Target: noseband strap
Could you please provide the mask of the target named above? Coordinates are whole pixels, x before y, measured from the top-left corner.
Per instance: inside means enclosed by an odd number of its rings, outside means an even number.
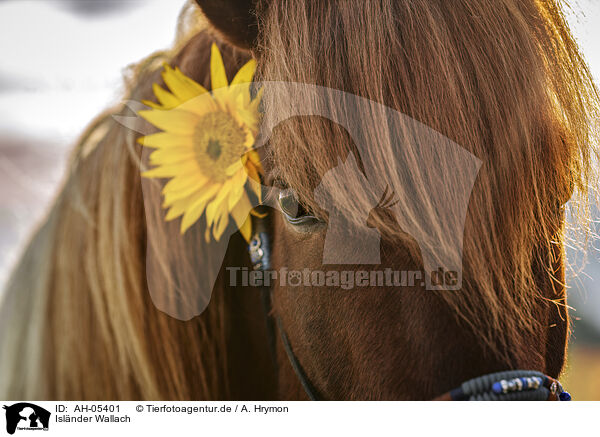
[[[434,399],[434,400],[475,401],[515,401],[519,400],[526,401],[542,401],[551,400],[570,401],[571,397],[569,393],[563,390],[562,385],[556,380],[540,372],[528,370],[512,370],[488,374],[466,381],[458,387]]]
[[[278,333],[289,361],[303,388],[310,400],[320,400],[321,398],[307,376],[293,351],[291,344],[283,326],[281,319],[278,315],[273,314],[271,288],[265,285],[263,280],[263,285],[260,287],[261,299],[265,316],[266,326],[268,334],[269,347],[275,364],[277,364],[275,342],[276,342],[275,325],[276,324]],[[249,254],[253,269],[259,271],[266,272],[271,269],[270,246],[270,241],[267,226],[267,221],[264,219],[256,219],[254,225],[255,232],[248,246]]]
[[[564,390],[558,381],[538,371],[526,370],[510,370],[506,371],[488,374],[466,381],[458,387],[433,399],[439,401],[477,401],[486,400],[495,401],[510,400],[538,401],[550,400],[571,401],[571,395]],[[275,365],[277,364],[275,343],[276,343],[275,325],[292,368],[307,395],[310,400],[321,400],[322,398],[307,376],[294,352],[280,317],[274,313],[272,306],[272,289],[263,282],[260,289],[269,340],[269,345]],[[267,220],[255,218],[253,224],[255,232],[248,247],[251,262],[254,270],[266,272],[271,269],[271,243],[267,226]]]

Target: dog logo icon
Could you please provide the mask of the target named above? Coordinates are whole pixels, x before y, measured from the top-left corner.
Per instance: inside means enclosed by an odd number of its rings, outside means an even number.
[[[14,434],[16,430],[48,430],[51,413],[43,408],[31,403],[24,403],[24,402],[2,407],[6,410],[6,429],[9,434]]]

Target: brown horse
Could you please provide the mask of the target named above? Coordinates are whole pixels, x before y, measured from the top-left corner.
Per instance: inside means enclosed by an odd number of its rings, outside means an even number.
[[[193,287],[213,258],[203,237],[205,222],[201,220],[189,230],[192,237],[171,245],[179,231],[177,223],[164,224],[159,186],[151,185],[143,194],[140,170],[145,158],[134,134],[105,115],[92,124],[76,148],[67,180],[49,215],[32,240],[10,282],[0,315],[0,397],[36,399],[307,399],[299,378],[290,363],[283,336],[272,336],[265,321],[276,317],[307,380],[323,399],[431,399],[474,377],[499,370],[532,369],[558,378],[564,364],[568,331],[563,257],[564,206],[575,190],[585,198],[595,149],[590,120],[598,115],[598,94],[556,0],[489,0],[249,1],[198,0],[204,16],[190,5],[181,22],[181,37],[172,52],[154,55],[132,70],[128,100],[152,99],[152,84],[159,81],[160,64],[165,60],[208,87],[210,46],[217,40],[230,77],[251,56],[258,61],[258,79],[316,84],[381,103],[424,124],[457,143],[483,162],[469,200],[464,233],[461,289],[454,291],[429,291],[420,282],[402,287],[295,287],[273,284],[268,318],[258,289],[229,285],[227,267],[251,266],[245,242],[238,233],[232,237],[208,308],[198,317],[182,322],[158,311],[148,293],[147,255],[177,270],[177,276],[152,277],[168,293],[182,286]],[[266,173],[263,184],[293,189],[298,210],[291,216],[274,210],[263,224],[272,241],[271,267],[293,270],[423,270],[423,256],[413,237],[402,230],[385,202],[377,208],[362,203],[352,179],[329,190],[351,224],[363,220],[356,211],[371,210],[368,224],[380,234],[380,265],[322,265],[327,218],[313,192],[327,173],[357,148],[344,128],[324,118],[306,116],[281,122],[261,152]],[[395,187],[399,176],[388,163],[394,158],[394,148],[384,137],[369,153],[381,165],[377,177]],[[367,116],[360,127],[366,136],[378,137],[383,121]],[[280,111],[291,102],[264,98],[265,113]],[[411,200],[391,193],[395,206],[409,208]],[[157,229],[151,245],[147,243],[147,229]],[[433,174],[433,181],[443,187],[444,177]],[[274,340],[275,361],[268,344]],[[113,112],[128,115],[127,108]]]

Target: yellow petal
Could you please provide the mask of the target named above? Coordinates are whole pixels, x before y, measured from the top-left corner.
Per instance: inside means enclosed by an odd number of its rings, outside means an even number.
[[[195,186],[203,186],[209,180],[200,173],[197,173],[192,176],[186,177],[175,177],[168,182],[162,189],[162,194],[172,193],[182,191]]]
[[[234,97],[228,87],[223,87],[212,91],[212,95],[215,102],[221,110],[230,113],[234,118],[237,111]]]
[[[261,103],[264,91],[264,87],[261,87],[256,94],[255,98],[252,101],[248,109],[252,112],[254,113],[258,113],[260,104]]]
[[[139,115],[153,125],[164,131],[182,135],[192,135],[198,120],[197,116],[189,112],[176,109],[164,110],[158,110],[143,110],[138,112]]]
[[[244,192],[244,188],[246,181],[248,177],[247,173],[241,169],[233,178],[234,182],[228,199],[228,205],[229,211],[237,204]]]
[[[238,111],[247,106],[247,102],[249,102],[249,91],[250,83],[246,83],[233,87],[232,91],[236,91],[233,95],[234,104]]]
[[[163,208],[166,208],[172,205],[176,202],[180,200],[184,199],[193,195],[197,192],[200,197],[201,193],[200,192],[206,184],[207,183],[201,184],[194,185],[189,187],[184,190],[176,191],[169,192],[164,195]]]
[[[256,62],[254,59],[250,59],[244,66],[242,66],[235,76],[231,83],[231,86],[243,83],[251,82],[253,78],[256,68]]]
[[[255,182],[260,183],[260,179],[259,170],[255,164],[254,164],[250,159],[245,166],[246,171],[247,171],[250,178]]]
[[[205,89],[195,82],[183,75],[178,68],[176,69],[171,68],[168,64],[165,64],[164,70],[162,74],[162,77],[165,83],[173,94],[182,102],[184,102],[197,96],[207,91]]]
[[[188,76],[182,73],[178,66],[175,69],[175,74],[181,82],[182,81],[192,91],[195,96],[198,96],[202,94],[209,93],[204,87],[194,80]]]
[[[213,228],[213,235],[216,241],[219,241],[229,222],[229,214],[226,209],[222,209],[218,218]]]
[[[246,126],[254,137],[258,133],[259,119],[260,114],[251,111],[243,108],[238,108],[235,115],[236,120],[242,125]],[[255,143],[252,141],[250,145],[251,146]]]
[[[162,208],[166,209],[173,208],[174,205],[179,203],[193,196],[200,196],[200,189],[191,189],[186,192],[178,193],[170,193],[164,196],[164,199],[162,204]],[[182,212],[188,209],[185,207]],[[188,206],[192,204],[188,202]]]
[[[244,121],[240,116],[240,111],[236,109],[235,112],[229,112],[244,132],[245,136],[243,145],[244,145],[246,150],[251,149],[255,142],[255,137],[251,128]]]
[[[181,224],[181,234],[185,233],[185,231],[197,221],[204,211],[206,205],[211,198],[217,193],[220,188],[220,185],[216,184],[207,188],[198,199],[197,198],[194,202],[184,214]]]
[[[188,162],[190,160],[195,159],[196,155],[194,151],[187,148],[170,148],[168,149],[162,149],[156,150],[150,154],[149,161],[151,165],[169,165]]]
[[[157,149],[152,149],[152,152],[150,153],[150,157],[156,159],[169,159],[169,157],[180,155],[189,155],[195,158],[197,156],[193,148],[188,146],[181,146],[177,146],[165,147]]]
[[[170,109],[176,107],[182,103],[176,96],[170,93],[162,88],[158,84],[154,83],[153,86],[153,91],[158,100],[160,104],[162,104],[165,109]]]
[[[241,232],[243,230],[242,234],[247,241],[249,241],[251,230],[252,229],[248,229],[248,224],[245,222],[251,222],[249,215],[252,209],[252,206],[246,194],[244,193],[240,200],[236,205],[231,211],[231,215],[236,223],[237,227]]]
[[[241,157],[239,160],[237,160],[226,169],[225,172],[226,176],[231,177],[243,168],[243,162]]]
[[[186,198],[180,199],[174,202],[171,206],[165,217],[165,221],[170,221],[180,216],[191,207],[192,204],[198,199],[200,195],[199,193],[194,193],[196,194],[191,195]]]
[[[244,82],[233,85],[233,82],[228,88],[224,88],[228,91],[228,96],[223,96],[224,101],[227,101],[229,108],[235,111],[238,111],[249,106],[250,100],[250,90],[251,82]]]
[[[262,202],[262,187],[260,181],[260,177],[257,169],[253,164],[249,163],[249,164],[245,166],[249,176],[248,181],[251,188],[257,196],[259,202]]]
[[[145,99],[141,101],[144,105],[148,106],[154,109],[164,109],[162,105],[159,103],[154,102],[149,100],[145,100]]]
[[[138,138],[137,142],[145,147],[158,148],[164,148],[176,146],[186,146],[192,148],[193,146],[193,137],[189,135],[176,134],[169,132],[161,132]]]
[[[232,183],[233,179],[228,179],[223,185],[218,195],[214,199],[208,206],[206,211],[207,225],[210,226],[213,222],[221,208],[221,204],[226,210],[227,208],[224,201],[228,196],[232,187]]]
[[[211,94],[207,93],[196,97],[187,101],[177,108],[183,110],[193,113],[198,117],[200,117],[210,112],[215,112],[220,109]]]
[[[252,150],[246,153],[252,164],[256,167],[259,173],[262,173],[262,169],[261,160],[260,156],[256,150]]]
[[[256,217],[261,218],[261,219],[267,217],[268,213],[267,212],[263,213],[260,213],[255,210],[257,209],[252,209],[250,214]]]
[[[211,75],[211,85],[213,91],[220,88],[227,87],[228,83],[224,65],[221,54],[216,44],[213,42],[211,49],[211,61],[210,65]]]
[[[231,101],[232,100],[237,108],[244,108],[249,106],[250,98],[250,90],[251,82],[244,82],[233,85],[235,84],[232,83],[229,88]]]
[[[142,173],[142,176],[148,178],[165,178],[169,177],[182,176],[191,173],[191,174],[199,172],[198,165],[194,162],[190,161],[182,164],[175,164],[157,167]]]
[[[248,244],[250,242],[252,235],[252,221],[251,217],[249,217],[245,220],[244,224],[238,229]]]

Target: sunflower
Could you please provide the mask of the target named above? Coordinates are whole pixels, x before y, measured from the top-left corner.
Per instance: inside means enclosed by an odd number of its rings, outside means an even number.
[[[153,90],[158,102],[143,101],[153,109],[140,111],[138,115],[163,131],[138,139],[139,144],[155,149],[149,156],[149,164],[155,167],[141,174],[147,178],[169,178],[162,191],[164,198],[163,207],[168,210],[165,220],[170,221],[182,216],[180,229],[182,235],[205,213],[207,225],[204,238],[209,242],[212,227],[212,236],[218,241],[227,227],[231,215],[245,240],[249,241],[251,236],[251,221],[247,214],[252,211],[250,196],[254,196],[261,202],[260,176],[262,170],[258,154],[253,148],[258,133],[260,92],[253,100],[249,89],[255,70],[255,61],[251,60],[240,69],[229,84],[222,59],[217,46],[213,43],[211,51],[210,69],[212,90],[210,92],[176,68],[165,65],[162,77],[169,91],[154,83]]]

